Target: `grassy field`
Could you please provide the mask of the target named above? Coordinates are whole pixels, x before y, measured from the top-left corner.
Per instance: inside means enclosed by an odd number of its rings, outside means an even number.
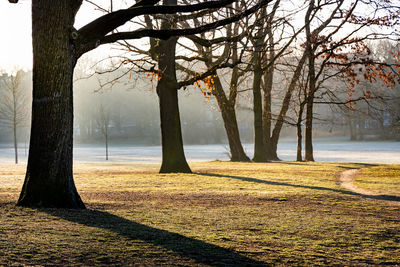
[[[386,166],[377,166],[361,170],[360,178],[357,177],[355,181],[356,185],[361,188],[374,191],[383,194],[389,194],[400,195],[400,165],[391,165],[390,167]]]
[[[213,265],[299,265],[314,264],[319,265],[400,264],[400,202],[390,202],[364,197],[341,188],[338,181],[341,171],[353,168],[363,168],[356,178],[357,186],[387,194],[400,196],[400,165],[380,165],[368,166],[360,164],[276,162],[266,164],[246,163],[209,162],[191,164],[194,174],[158,174],[158,165],[148,164],[76,164],[75,169],[76,185],[88,209],[84,211],[22,208],[14,207],[23,181],[25,166],[0,165],[0,265],[72,265],[76,264],[93,265]]]

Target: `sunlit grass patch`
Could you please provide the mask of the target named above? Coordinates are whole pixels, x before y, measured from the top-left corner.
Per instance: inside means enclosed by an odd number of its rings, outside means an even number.
[[[400,165],[388,165],[386,166],[379,166],[363,169],[362,169],[360,174],[355,180],[355,184],[361,188],[375,191],[378,193],[391,195],[391,194],[400,196]]]

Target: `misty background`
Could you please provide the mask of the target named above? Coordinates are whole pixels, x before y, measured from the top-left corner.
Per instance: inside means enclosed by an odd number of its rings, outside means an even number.
[[[105,139],[110,147],[136,147],[159,146],[161,142],[158,100],[156,92],[156,78],[146,73],[135,72],[128,69],[120,68],[113,72],[103,69],[95,68],[89,58],[83,58],[76,69],[74,87],[74,141],[77,146],[76,151],[80,149],[87,150],[83,160],[90,154],[103,158]],[[360,82],[358,86],[367,88],[362,89],[374,92],[374,97],[369,101],[360,101],[351,109],[347,108],[345,101],[347,96],[345,84],[340,80],[333,80],[326,85],[335,95],[335,100],[325,91],[316,97],[314,132],[317,160],[337,160],[334,155],[330,158],[323,155],[318,156],[319,151],[334,150],[349,141],[368,141],[365,146],[377,149],[385,144],[376,141],[391,141],[385,149],[400,152],[400,112],[400,87],[388,89],[378,83]],[[189,159],[193,153],[197,153],[192,160],[229,159],[229,150],[220,112],[214,96],[205,96],[196,86],[189,86],[179,91],[179,101],[184,144],[191,147],[186,147],[186,152]],[[12,107],[6,103],[13,97],[9,88],[13,78],[19,74],[17,101],[21,105],[18,111],[17,143],[22,157],[26,156],[29,142],[30,118],[32,95],[31,72],[16,69],[11,73],[4,73],[0,77],[0,96],[3,102],[0,109],[0,148],[11,149],[13,145],[12,116]],[[252,91],[247,89],[251,87],[252,80],[249,75],[239,90],[236,110],[241,139],[248,154],[252,155],[253,130]],[[297,107],[296,96],[291,103],[291,110],[286,118],[278,153],[282,159],[293,159],[291,150],[295,150]],[[292,70],[288,67],[277,70],[273,93],[273,118],[279,113],[281,101],[287,84],[286,75]],[[390,55],[385,46],[392,46],[392,43],[381,42],[374,51],[383,60],[390,61]],[[158,160],[161,150],[157,148],[149,154]],[[230,74],[228,70],[219,70],[220,78]],[[363,144],[353,143],[355,150],[363,150]],[[203,147],[193,145],[220,145]],[[331,149],[323,146],[332,143]],[[145,157],[146,152],[137,152]],[[107,137],[103,131],[107,126]],[[197,154],[205,152],[204,157]],[[109,155],[113,158],[113,150]],[[130,154],[128,151],[120,153]]]

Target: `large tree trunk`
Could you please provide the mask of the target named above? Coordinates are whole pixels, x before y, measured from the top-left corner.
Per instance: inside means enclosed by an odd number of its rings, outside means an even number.
[[[178,87],[176,77],[175,55],[175,51],[177,40],[176,36],[164,41],[160,40],[158,50],[158,59],[159,69],[162,70],[161,77],[157,85],[157,93],[159,97],[162,143],[162,165],[159,173],[169,173],[174,172],[191,173],[191,170],[186,160],[184,153],[178,101]],[[165,29],[171,28],[171,25],[166,18],[161,27]],[[175,0],[164,0],[164,5],[176,5],[177,1]]]
[[[72,167],[73,131],[73,94],[72,89],[73,71],[76,61],[70,37],[70,33],[74,22],[74,17],[81,3],[80,1],[70,0],[59,0],[56,4],[50,0],[33,0],[32,9],[33,63],[33,95],[31,135],[27,170],[25,179],[18,205],[24,206],[68,208],[86,208],[77,192],[73,179]]]
[[[172,84],[171,85],[165,76],[159,82],[157,86],[157,90],[159,98],[160,106],[161,131],[162,139],[162,165],[159,173],[169,173],[174,172],[191,173],[191,170],[187,163],[184,152],[183,145],[180,119],[178,103],[177,87]]]
[[[221,83],[218,76],[214,78],[215,84],[215,89],[213,93],[216,98],[218,105],[220,109],[224,124],[225,129],[227,136],[230,149],[231,157],[231,161],[235,161],[239,162],[241,161],[245,162],[249,162],[250,160],[246,154],[241,143],[239,130],[235,110],[235,101],[229,101],[226,96]]]

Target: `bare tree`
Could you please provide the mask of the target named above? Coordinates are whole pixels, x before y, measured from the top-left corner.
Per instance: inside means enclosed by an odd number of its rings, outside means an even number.
[[[318,92],[325,87],[323,85],[331,79],[340,76],[347,81],[349,88],[349,97],[351,98],[354,90],[354,84],[359,82],[357,78],[360,67],[366,80],[373,80],[374,75],[380,75],[387,80],[386,84],[390,86],[394,81],[393,75],[390,73],[386,75],[384,69],[387,63],[380,64],[372,61],[369,55],[369,50],[362,41],[369,39],[391,38],[391,34],[380,33],[376,33],[369,31],[360,31],[363,29],[376,26],[389,28],[394,26],[399,15],[398,11],[399,7],[393,6],[391,1],[358,0],[353,3],[349,4],[343,0],[322,2],[313,0],[309,2],[309,8],[305,16],[306,38],[304,45],[307,57],[308,79],[308,86],[306,110],[305,155],[305,161],[314,161],[313,152],[312,137],[314,109],[314,102]],[[357,9],[370,8],[372,12],[372,16],[366,15],[365,11],[361,16],[357,15]],[[330,11],[326,13],[320,11],[325,7],[330,7]],[[344,31],[346,25],[351,25],[351,30]],[[333,66],[337,66],[337,70],[326,70]],[[349,105],[354,102],[353,99],[349,99]]]
[[[7,75],[3,75],[0,79],[1,96],[0,107],[0,122],[6,126],[12,131],[13,135],[13,140],[15,155],[15,164],[18,164],[18,133],[20,128],[28,126],[29,122],[29,99],[27,90],[22,85],[22,81],[25,75],[23,71],[19,70],[15,74]]]
[[[185,73],[191,78],[189,81],[196,84],[208,100],[212,95],[216,99],[223,121],[228,141],[230,152],[231,161],[250,161],[243,148],[240,137],[238,124],[236,116],[236,105],[240,86],[248,77],[246,69],[241,69],[239,65],[246,49],[246,41],[241,42],[242,39],[247,39],[249,24],[247,17],[245,20],[238,22],[233,25],[228,25],[219,31],[211,31],[210,33],[199,36],[187,36],[194,43],[194,48],[189,48],[183,44],[180,44],[195,55],[192,57],[183,56],[179,57],[182,63],[178,65],[179,70]],[[233,5],[235,12],[239,12],[246,9],[246,3],[241,2]],[[199,18],[193,18],[193,24],[197,26],[201,25]],[[199,65],[207,67],[205,72],[199,71]],[[205,85],[200,88],[200,79]],[[227,9],[227,15],[234,11]],[[182,22],[183,25],[188,26],[188,22]],[[219,36],[223,31],[223,37]],[[223,79],[227,80],[224,85]],[[228,68],[228,72],[223,70]],[[190,83],[186,82],[185,85]]]

